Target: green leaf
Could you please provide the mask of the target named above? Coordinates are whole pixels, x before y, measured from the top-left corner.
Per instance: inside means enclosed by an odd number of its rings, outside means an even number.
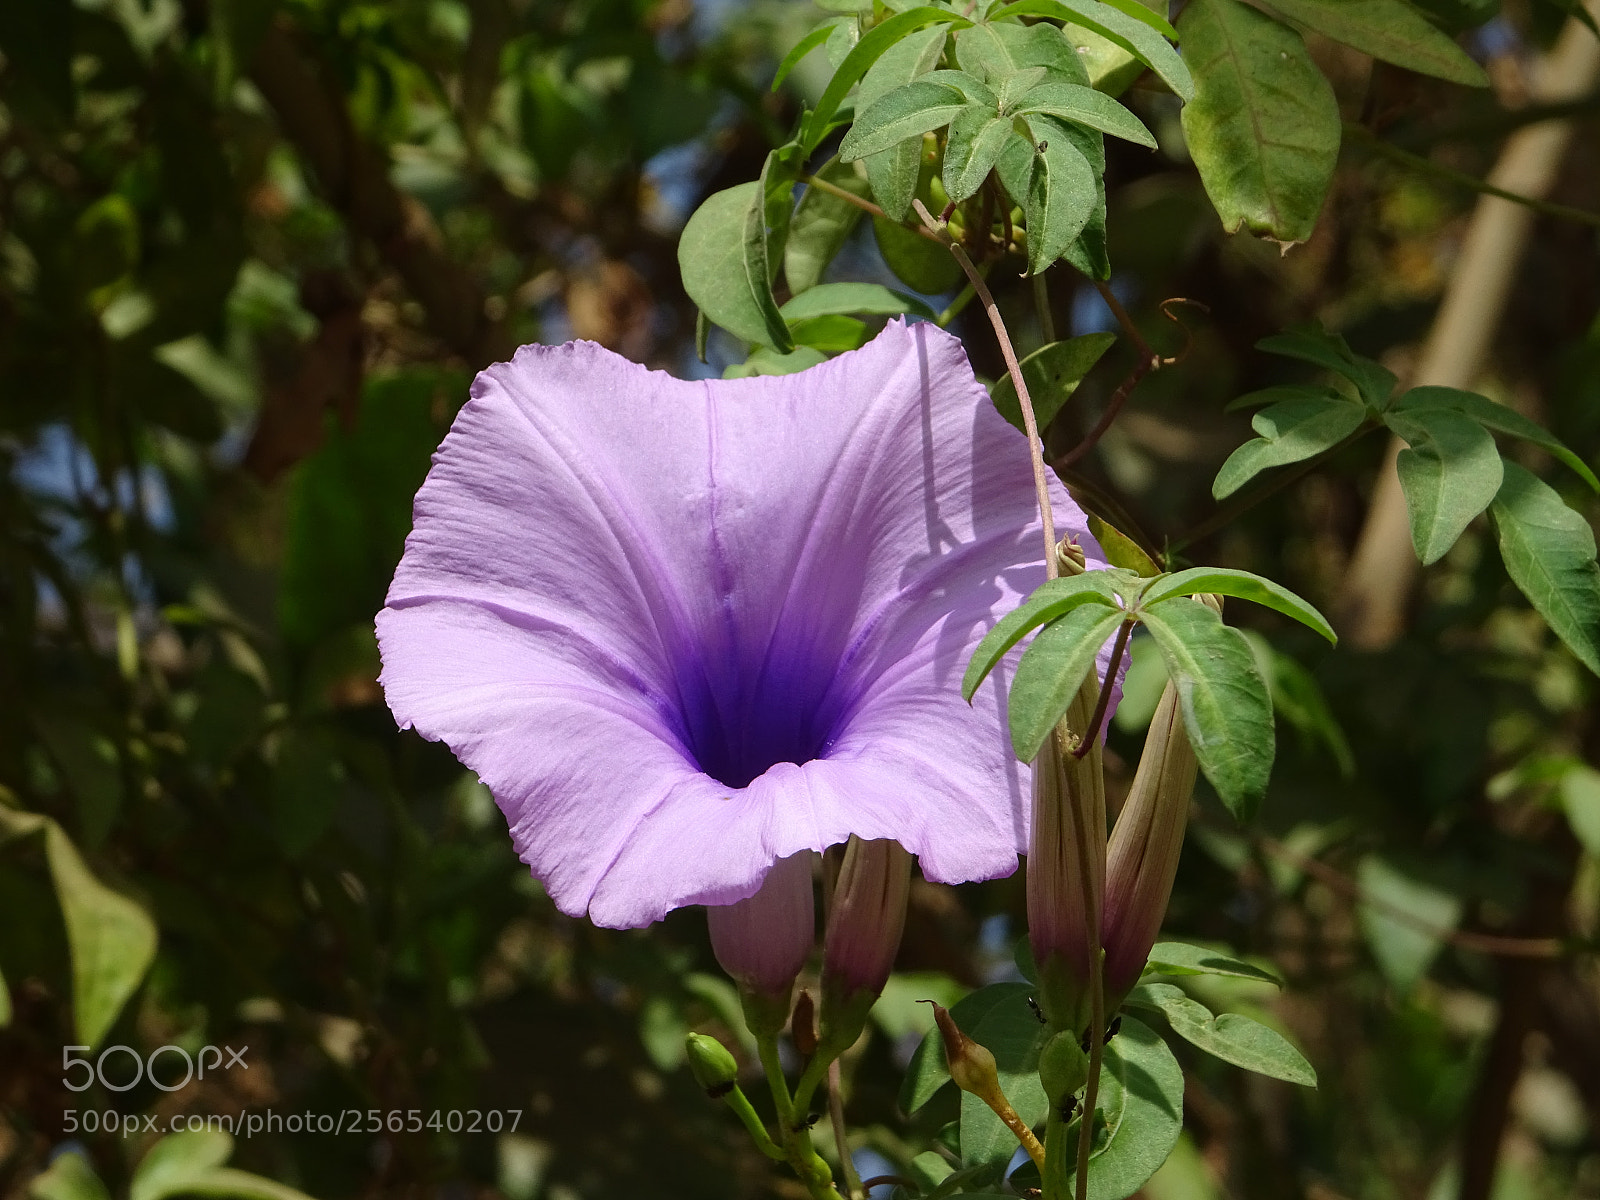
[[[950,24],[965,28],[972,22],[954,12],[929,6],[921,6],[897,14],[883,21],[862,37],[834,74],[813,112],[803,121],[799,141],[805,158],[819,146],[831,127],[833,118],[851,88],[888,49],[906,35],[931,24]]]
[[[1162,570],[1137,542],[1092,512],[1085,513],[1089,531],[1104,551],[1107,560],[1112,566],[1131,571],[1141,578],[1154,578],[1162,574]]]
[[[1366,409],[1343,398],[1296,398],[1276,402],[1253,416],[1252,426],[1260,436],[1239,446],[1222,465],[1212,487],[1213,496],[1219,501],[1232,494],[1262,471],[1311,458],[1337,445],[1356,432],[1367,420]]]
[[[1554,490],[1517,464],[1506,462],[1502,484],[1490,508],[1506,569],[1514,582],[1561,640],[1593,672],[1600,675],[1600,567],[1596,563],[1596,544],[1592,530],[1583,516],[1566,505]]]
[[[1090,571],[1081,575],[1048,581],[1033,592],[1027,600],[1000,619],[975,649],[963,678],[962,695],[969,703],[983,680],[1005,654],[1035,627],[1060,617],[1079,605],[1091,604],[1121,608],[1109,571]]]
[[[1330,184],[1340,145],[1340,116],[1332,89],[1311,58],[1299,34],[1237,0],[1192,0],[1179,17],[1180,35],[1196,78],[1196,96],[1181,112],[1183,130],[1206,191],[1228,233],[1241,228],[1288,244],[1309,238]]]
[[[195,1130],[170,1134],[154,1144],[140,1162],[130,1183],[128,1200],[160,1200],[186,1191],[186,1185],[194,1179],[224,1164],[232,1153],[233,1139],[227,1132],[220,1130]]]
[[[1282,980],[1273,973],[1210,948],[1177,942],[1161,942],[1153,946],[1148,957],[1146,970],[1156,974],[1180,976],[1191,975],[1213,975],[1246,979],[1271,983],[1282,988]]]
[[[1072,703],[1095,664],[1097,653],[1126,617],[1122,611],[1097,605],[1077,607],[1041,629],[1019,662],[1007,699],[1010,734],[1015,755],[1023,762],[1032,762],[1049,734]]]
[[[1141,604],[1153,605],[1174,597],[1208,593],[1230,596],[1263,605],[1293,618],[1336,645],[1337,637],[1331,626],[1319,611],[1294,593],[1270,580],[1249,572],[1226,568],[1196,567],[1155,580],[1144,593]]]
[[[942,173],[944,185],[951,200],[958,203],[976,194],[993,168],[1007,142],[1015,137],[1010,119],[996,116],[993,111],[975,106],[969,106],[961,111],[950,124]]]
[[[795,207],[784,249],[784,272],[790,291],[796,296],[819,284],[827,267],[842,248],[864,214],[863,209],[819,187],[808,186]],[[855,165],[844,163],[834,157],[815,172],[815,177],[865,200],[871,188]]]
[[[827,360],[827,353],[810,345],[799,345],[789,353],[781,354],[767,347],[757,347],[742,364],[734,364],[725,369],[723,379],[746,378],[761,375],[783,375],[806,370]]]
[[[33,826],[44,830],[47,860],[65,924],[72,967],[74,1027],[77,1040],[93,1048],[101,1042],[129,998],[139,986],[154,959],[157,943],[156,924],[139,904],[102,884],[89,870],[66,834],[54,821],[48,820]]]
[[[1411,389],[1396,402],[1394,411],[1407,412],[1426,409],[1445,409],[1461,413],[1489,429],[1530,442],[1543,448],[1576,473],[1594,490],[1600,491],[1600,480],[1582,459],[1541,426],[1507,406],[1478,394],[1445,387],[1425,386]]]
[[[1097,1109],[1106,1126],[1104,1133],[1096,1136],[1089,1166],[1087,1200],[1124,1200],[1144,1187],[1176,1146],[1182,1127],[1183,1071],[1164,1040],[1135,1017],[1124,1016],[1120,1030],[1105,1048]],[[1076,1148],[1078,1123],[1068,1129],[1067,1145]]]
[[[1018,72],[1037,67],[1062,74],[1071,82],[1087,85],[1088,78],[1075,47],[1057,26],[1043,22],[1028,27],[1017,22],[1004,21],[976,25],[955,35],[957,56],[962,69],[979,74],[992,82],[1012,77]]]
[[[851,161],[886,150],[908,139],[920,139],[922,134],[944,127],[966,109],[968,101],[952,87],[923,78],[892,91],[859,115],[840,145],[839,153],[842,160]]]
[[[1157,143],[1146,127],[1136,116],[1115,100],[1091,88],[1059,80],[1048,80],[1031,89],[1022,96],[1014,111],[1018,115],[1041,113],[1103,132],[1154,149]]]
[[[110,1200],[110,1194],[82,1152],[75,1149],[60,1154],[53,1160],[48,1168],[29,1182],[27,1195],[33,1200]]]
[[[312,1200],[305,1193],[266,1177],[231,1168],[217,1168],[190,1179],[182,1189],[183,1194],[215,1198],[213,1200]]]
[[[1299,1085],[1316,1087],[1316,1073],[1298,1049],[1273,1029],[1241,1014],[1227,1013],[1216,1015],[1172,984],[1148,983],[1139,985],[1127,1003],[1158,1009],[1166,1017],[1174,1032],[1205,1052],[1244,1069]]]
[[[1403,0],[1268,0],[1268,6],[1292,23],[1317,32],[1384,61],[1425,74],[1473,87],[1488,87],[1488,74],[1453,40],[1434,26],[1422,13]]]
[[[935,314],[923,301],[878,284],[853,282],[819,284],[788,301],[780,310],[786,319],[793,321],[833,314],[897,315],[911,313],[931,320]]]
[[[1188,735],[1202,770],[1228,809],[1241,821],[1252,817],[1266,789],[1274,754],[1274,733],[1270,694],[1247,642],[1238,631],[1225,625],[1217,613],[1203,603],[1179,597],[1143,608],[1140,619],[1156,640],[1175,688]]]
[[[1142,17],[1132,16],[1116,7],[1091,0],[1019,0],[990,13],[988,18],[992,23],[1013,15],[1033,15],[1050,17],[1089,29],[1122,48],[1148,66],[1183,100],[1192,101],[1196,93],[1196,85],[1189,68],[1170,43]]]
[[[1406,440],[1410,448],[1397,455],[1397,472],[1406,498],[1415,550],[1424,566],[1435,562],[1446,553],[1473,519],[1487,508],[1498,492],[1503,478],[1502,462],[1492,437],[1478,422],[1448,409],[1424,409],[1407,412],[1390,412],[1385,419],[1390,429]]]
[[[1177,41],[1178,34],[1174,26],[1159,12],[1135,0],[1107,0],[1111,5],[1124,13],[1149,25],[1169,41]]]
[[[915,1113],[944,1086],[951,1081],[940,1035],[935,1030],[927,1034],[914,1053],[903,1078],[898,1102],[904,1113]],[[1026,997],[1033,992],[1033,985],[1026,983],[1007,982],[987,986],[970,993],[949,1008],[951,1016],[961,1030],[972,1037],[983,1018],[998,1005],[1008,1002],[1018,1002],[1026,1006]]]
[[[937,25],[910,33],[885,51],[862,78],[857,97],[858,111],[864,111],[884,96],[933,69],[941,57],[948,34],[945,26]],[[868,156],[863,161],[874,199],[892,220],[899,221],[906,217],[917,188],[922,168],[923,142],[921,138],[911,138],[893,147]]]
[[[1363,933],[1385,978],[1399,991],[1408,992],[1422,979],[1443,943],[1441,935],[1455,930],[1463,910],[1459,897],[1403,873],[1376,856],[1367,856],[1359,865],[1355,876],[1362,895],[1379,903],[1363,903],[1358,906],[1358,918]],[[1412,918],[1408,922],[1392,915],[1395,910]]]
[[[678,259],[686,291],[706,316],[745,342],[769,344],[781,351],[793,350],[793,344],[773,296],[767,262],[762,182],[752,181],[713,194],[692,214],[679,240]]]
[[[1095,209],[1099,189],[1096,172],[1065,128],[1048,115],[1034,114],[1024,118],[1036,140],[1025,204],[1030,274],[1039,274],[1060,258],[1084,230]]]
[[[1600,858],[1600,772],[1582,763],[1575,763],[1561,777],[1557,790],[1573,834],[1590,856]]]
[[[1342,337],[1315,326],[1302,326],[1257,341],[1257,348],[1266,352],[1297,359],[1321,366],[1345,377],[1356,385],[1365,403],[1373,410],[1384,409],[1396,384],[1396,377],[1384,367],[1370,359],[1355,354]]]
[[[1000,1086],[1020,1118],[1031,1126],[1044,1121],[1049,1103],[1038,1075],[1038,1057],[1049,1032],[1027,1003],[1027,990],[1006,995],[977,1021],[974,1028],[964,1031],[994,1054]],[[963,1091],[960,1103],[960,1145],[962,1162],[968,1166],[1007,1163],[1017,1150],[1016,1136],[980,1098]]]
[[[812,30],[795,45],[779,64],[771,85],[771,91],[776,92],[784,80],[799,62],[827,40],[834,31],[834,21],[830,20]]]
[[[1087,374],[1117,339],[1112,333],[1095,333],[1047,344],[1026,357],[1019,364],[1032,404],[1039,430],[1046,429]],[[991,399],[999,413],[1019,431],[1025,431],[1016,390],[1008,372],[996,382],[991,392]]]
[[[865,322],[857,318],[840,315],[826,315],[790,322],[791,333],[797,344],[797,351],[809,347],[830,354],[856,349],[865,343],[868,330]]]
[[[878,248],[894,275],[917,292],[932,295],[951,290],[962,278],[962,270],[947,247],[897,223],[874,217],[873,230]]]
[[[1224,412],[1230,412],[1255,407],[1261,407],[1285,401],[1308,399],[1344,401],[1348,402],[1348,398],[1332,388],[1314,385],[1276,385],[1241,395],[1224,406]]]

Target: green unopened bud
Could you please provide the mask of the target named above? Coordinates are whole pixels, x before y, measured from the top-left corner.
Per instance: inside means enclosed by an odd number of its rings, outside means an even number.
[[[732,1054],[715,1038],[705,1034],[689,1033],[685,1040],[685,1048],[690,1069],[696,1081],[712,1099],[720,1099],[734,1088],[737,1075],[737,1064]]]
[[[1087,571],[1086,556],[1082,547],[1069,537],[1059,542],[1056,548],[1056,557],[1058,573],[1063,579],[1083,574]]]
[[[932,1006],[945,1051],[950,1076],[959,1088],[983,1098],[996,1094],[1000,1088],[995,1057],[989,1050],[966,1035],[956,1024],[946,1008],[928,1000]]]
[[[1039,1060],[1040,1081],[1052,1106],[1057,1108],[1087,1083],[1090,1063],[1078,1037],[1070,1032],[1062,1032],[1055,1035],[1046,1043]]]

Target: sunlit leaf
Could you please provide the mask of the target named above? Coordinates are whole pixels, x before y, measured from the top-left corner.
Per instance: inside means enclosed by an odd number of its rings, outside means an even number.
[[[886,50],[862,78],[857,97],[858,110],[865,111],[886,95],[936,67],[944,48],[948,33],[944,25],[936,25],[912,32]],[[922,167],[923,141],[917,136],[863,159],[873,198],[890,218],[897,221],[906,217],[917,188]]]
[[[1367,419],[1366,410],[1344,399],[1297,396],[1276,402],[1254,415],[1251,425],[1260,436],[1243,444],[1225,461],[1212,485],[1213,496],[1220,500],[1232,494],[1262,471],[1311,458],[1339,444],[1358,430]]]
[[[1214,975],[1248,979],[1282,986],[1282,980],[1270,972],[1210,948],[1177,942],[1161,942],[1153,946],[1148,957],[1146,971],[1164,975]]]
[[[1088,373],[1116,340],[1115,335],[1108,333],[1095,333],[1048,344],[1024,358],[1019,365],[1029,393],[1038,427],[1042,430],[1048,426]],[[991,398],[997,410],[1019,431],[1026,431],[1015,387],[1008,372],[997,380],[991,392]]]
[[[1118,102],[1094,89],[1058,80],[1048,80],[1031,89],[1020,98],[1014,111],[1019,115],[1040,113],[1088,127],[1154,149],[1157,142],[1142,122]]]
[[[1241,229],[1285,243],[1302,242],[1310,236],[1332,178],[1340,141],[1340,115],[1331,87],[1312,60],[1299,34],[1238,0],[1191,0],[1177,20],[1187,59],[1195,73],[1196,95],[1182,110],[1181,120],[1191,153],[1210,199],[1228,233]]]
[[[1198,567],[1185,570],[1156,580],[1150,584],[1142,599],[1143,604],[1153,605],[1177,596],[1211,593],[1247,600],[1273,609],[1295,619],[1333,643],[1338,640],[1330,624],[1315,607],[1279,584],[1249,572],[1226,568]]]
[[[1048,581],[1033,592],[1025,602],[1002,617],[982,640],[969,661],[962,683],[962,694],[969,702],[983,680],[1004,655],[1035,627],[1062,616],[1079,605],[1090,604],[1121,608],[1110,571],[1090,571],[1081,575]]]
[[[1032,762],[1044,742],[1073,701],[1094,666],[1098,652],[1125,618],[1121,610],[1095,605],[1078,607],[1042,628],[1019,662],[1007,699],[1010,735],[1014,752],[1021,761]]]
[[[1189,68],[1167,40],[1143,17],[1130,15],[1119,8],[1093,0],[1020,0],[989,13],[989,21],[996,22],[1013,15],[1047,16],[1087,28],[1126,50],[1148,66],[1182,99],[1189,102],[1195,95],[1195,83]]]
[[[1146,982],[1138,987],[1127,1003],[1156,1008],[1166,1017],[1174,1032],[1200,1049],[1241,1068],[1303,1086],[1316,1087],[1316,1073],[1300,1051],[1273,1029],[1241,1014],[1227,1013],[1216,1015],[1172,984]]]
[[[771,291],[764,239],[756,228],[764,224],[762,183],[754,180],[710,195],[689,219],[679,240],[678,259],[686,291],[708,318],[746,342],[769,344],[784,352],[794,347]]]
[[[1253,815],[1266,789],[1275,750],[1270,692],[1246,640],[1207,605],[1180,597],[1149,605],[1140,616],[1158,644],[1177,692],[1185,727],[1204,774],[1231,813],[1243,821]]]
[[[1268,6],[1294,24],[1307,28],[1382,60],[1422,73],[1474,87],[1488,87],[1489,77],[1475,61],[1450,38],[1405,0],[1269,0]]]
[[[1396,377],[1379,363],[1354,353],[1342,337],[1315,326],[1305,326],[1266,337],[1257,343],[1257,349],[1315,364],[1341,375],[1355,383],[1365,403],[1375,411],[1385,407],[1396,384]]]

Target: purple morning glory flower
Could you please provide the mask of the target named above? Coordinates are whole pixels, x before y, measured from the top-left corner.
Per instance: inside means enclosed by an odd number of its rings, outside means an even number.
[[[849,839],[893,839],[918,856],[927,879],[955,882],[1009,875],[1027,844],[1030,781],[1007,745],[1002,698],[990,683],[969,708],[958,691],[966,657],[986,629],[1044,579],[1041,537],[1023,438],[994,411],[956,339],[930,325],[893,322],[868,346],[796,375],[683,382],[586,343],[528,348],[479,375],[415,502],[415,525],[377,625],[387,700],[400,724],[447,743],[497,797],[519,853],[563,911],[612,927],[642,926],[685,904],[728,905],[752,895],[776,860]],[[1088,542],[1083,514],[1056,488],[1057,529]]]

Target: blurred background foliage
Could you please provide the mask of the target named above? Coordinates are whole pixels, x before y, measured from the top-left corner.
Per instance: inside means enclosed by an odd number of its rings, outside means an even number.
[[[410,523],[410,500],[475,371],[522,342],[587,337],[675,374],[717,374],[743,351],[716,331],[702,366],[675,258],[678,230],[703,195],[752,177],[828,76],[819,54],[769,94],[775,63],[824,13],[800,0],[3,0],[0,18],[0,1197],[124,1195],[156,1136],[68,1132],[65,1109],[159,1114],[498,1108],[522,1111],[515,1133],[270,1134],[238,1142],[232,1163],[317,1196],[548,1197],[793,1194],[681,1069],[683,1031],[743,1032],[695,911],[625,934],[559,916],[516,860],[494,802],[443,748],[397,732],[379,691],[372,624]],[[1600,727],[1593,682],[1510,587],[1481,520],[1410,595],[1400,637],[1328,653],[1268,613],[1245,612],[1272,667],[1281,721],[1279,767],[1259,825],[1241,831],[1204,790],[1173,902],[1170,933],[1269,958],[1289,976],[1281,998],[1240,983],[1203,997],[1290,1031],[1322,1076],[1314,1093],[1186,1056],[1185,1141],[1145,1192],[1154,1200],[1289,1197],[1600,1197],[1600,979],[1592,952],[1600,895]],[[1251,348],[1262,335],[1318,319],[1404,376],[1452,266],[1473,193],[1350,137],[1314,235],[1294,251],[1222,231],[1185,152],[1176,99],[1147,79],[1124,97],[1161,139],[1160,153],[1108,145],[1111,285],[1159,349],[1184,342],[1157,305],[1187,296],[1188,356],[1151,376],[1072,481],[1158,545],[1206,521],[1216,466],[1250,433],[1232,397],[1307,374]],[[1474,93],[1308,39],[1347,120],[1435,165],[1482,177],[1525,110],[1525,67],[1564,17],[1556,6],[1438,0],[1426,8],[1488,66],[1494,87]],[[893,1106],[899,1073],[927,1018],[914,1002],[1008,976],[1023,900],[1015,879],[954,890],[918,885],[897,976],[848,1066],[864,1175],[904,1169],[906,1122]],[[1539,217],[1480,387],[1543,422],[1591,464],[1600,459],[1600,259],[1593,224]],[[1260,571],[1333,611],[1381,461],[1367,443],[1187,548],[1189,558]],[[248,1065],[173,1090],[63,1087],[62,1045],[249,1045]],[[1578,126],[1551,199],[1600,211],[1600,94],[1561,108]],[[1058,454],[1083,435],[1133,361],[1122,344],[1097,366],[1048,432]],[[1114,790],[1124,789],[1160,679],[1136,644],[1135,676],[1111,737]],[[1096,291],[1061,267],[1049,279],[1058,328],[1076,335],[1115,327]],[[1008,268],[991,277],[1024,350],[1042,342],[1029,285]],[[65,1146],[85,1153],[105,1185],[83,1191],[37,1178]],[[862,228],[829,276],[893,282]],[[981,375],[1002,369],[981,313],[956,320]],[[1497,938],[1543,939],[1535,956],[1495,954]],[[953,1115],[931,1106],[916,1119],[928,1134]]]

